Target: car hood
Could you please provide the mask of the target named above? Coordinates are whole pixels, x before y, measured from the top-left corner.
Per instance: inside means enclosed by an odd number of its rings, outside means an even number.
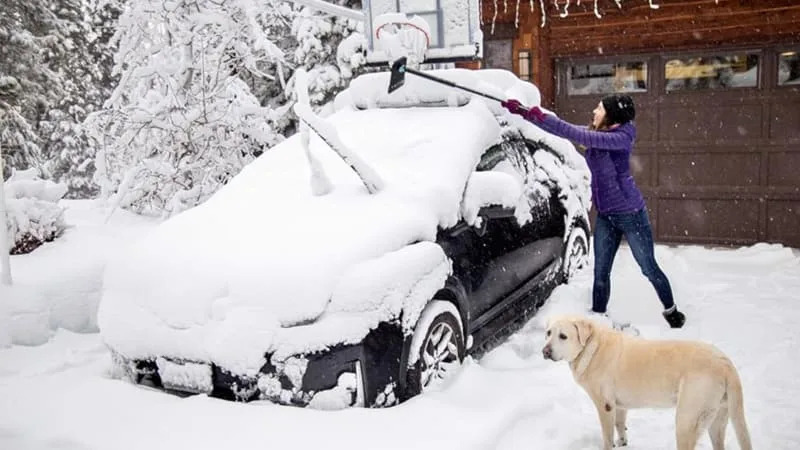
[[[312,195],[309,164],[299,136],[292,137],[259,157],[205,203],[171,218],[108,263],[98,321],[105,340],[112,347],[130,357],[153,357],[169,346],[174,356],[190,359],[208,359],[208,350],[237,343],[246,346],[259,342],[250,356],[263,355],[264,344],[274,338],[277,329],[302,325],[315,320],[325,311],[339,279],[359,265],[421,241],[434,241],[438,227],[448,227],[459,221],[459,208],[466,182],[483,150],[498,140],[500,131],[495,118],[483,102],[474,102],[458,108],[430,108],[343,110],[328,118],[344,142],[384,179],[383,190],[370,195],[354,172],[317,137],[311,139],[311,153],[319,160],[334,189],[325,196]],[[433,267],[438,263],[428,250],[426,264]]]

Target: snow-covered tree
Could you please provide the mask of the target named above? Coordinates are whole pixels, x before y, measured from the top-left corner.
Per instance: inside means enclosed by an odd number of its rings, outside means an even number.
[[[293,127],[293,115],[288,113],[290,107],[287,103],[285,92],[288,77],[292,74],[293,63],[285,57],[293,52],[297,45],[296,41],[291,33],[292,19],[296,14],[291,3],[284,2],[276,3],[264,11],[261,22],[264,27],[264,33],[275,46],[279,49],[284,58],[280,59],[262,61],[258,71],[249,70],[243,59],[238,57],[231,58],[228,62],[229,69],[247,84],[251,92],[259,101],[262,106],[275,109],[277,113],[272,124],[272,129],[284,136],[290,134]]]
[[[112,75],[114,48],[110,43],[124,0],[85,0],[80,11],[70,16],[71,28],[69,36],[70,52],[50,61],[50,65],[61,74],[64,90],[63,95],[40,124],[39,129],[46,166],[54,179],[65,183],[69,189],[67,198],[85,198],[94,197],[99,189],[93,181],[95,149],[83,126],[83,122],[88,114],[100,109],[113,90],[116,80]]]
[[[29,253],[45,242],[53,240],[62,234],[66,227],[64,220],[64,208],[58,205],[58,201],[63,197],[67,189],[65,185],[41,179],[36,169],[32,168],[25,170],[17,170],[5,183],[4,190],[7,198],[8,228],[10,240],[7,244],[9,248],[0,251],[8,251],[12,254],[18,254]]]
[[[298,42],[293,57],[296,65],[305,69],[308,75],[308,85],[311,104],[317,108],[331,101],[337,93],[346,88],[353,76],[359,72],[365,61],[363,51],[366,46],[366,40],[363,34],[363,23],[352,19],[334,16],[304,7],[295,18],[292,25],[292,32]],[[361,10],[361,3],[355,0],[344,0],[339,2],[331,2],[348,8]],[[287,95],[294,96],[293,81],[287,91]]]
[[[139,212],[169,215],[198,204],[206,199],[254,157],[283,138],[274,128],[287,110],[267,105],[254,96],[246,79],[279,80],[283,54],[268,35],[277,5],[270,0],[140,0],[129,2],[121,16],[114,40],[119,45],[114,69],[120,76],[120,81],[103,111],[91,115],[88,121],[94,137],[101,146],[95,162],[97,170],[95,178],[105,195],[113,195],[117,204]]]
[[[14,225],[7,220],[7,209],[4,178],[16,168],[41,167],[42,162],[36,134],[32,126],[58,97],[60,85],[57,75],[45,65],[48,50],[58,49],[61,23],[49,10],[50,3],[45,0],[6,0],[0,9],[0,159],[0,197],[0,247],[0,266],[3,284],[11,284],[11,275],[7,245],[13,245],[13,235],[9,240],[7,231]]]
[[[8,170],[35,167],[42,173],[67,182],[71,189],[71,196],[90,196],[96,188],[91,186],[92,152],[80,125],[87,113],[101,105],[110,92],[110,83],[104,80],[104,74],[110,73],[110,54],[105,57],[107,69],[102,70],[103,52],[107,53],[108,37],[96,32],[94,24],[105,22],[110,11],[113,16],[113,5],[123,0],[9,0],[0,11],[0,77],[4,79],[4,85],[14,92],[13,98],[6,98],[4,103],[15,109],[16,114],[6,114],[4,137]]]
[[[33,166],[37,167],[41,165],[40,150],[37,144],[37,137],[29,122],[21,113],[20,100],[22,87],[16,77],[0,75],[0,149],[0,153],[4,161],[3,170],[0,174],[0,182],[10,174],[13,167],[26,167]]]
[[[59,99],[63,91],[61,76],[47,63],[53,58],[68,51],[69,42],[66,38],[70,28],[70,20],[63,18],[72,14],[78,9],[80,0],[6,0],[0,10],[0,103],[0,135],[8,168],[24,169],[30,167],[42,168],[42,159],[36,129],[47,112]]]

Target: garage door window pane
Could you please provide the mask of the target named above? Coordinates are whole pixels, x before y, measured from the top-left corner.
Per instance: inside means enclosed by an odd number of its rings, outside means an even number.
[[[743,54],[704,56],[698,57],[676,58],[668,60],[665,65],[665,72],[666,88],[668,92],[675,91],[698,90],[754,87],[758,87],[759,56],[755,54]]]
[[[800,85],[800,53],[793,51],[781,53],[779,57],[778,74],[778,85]]]
[[[568,95],[582,95],[616,93],[647,92],[647,65],[645,61],[618,63],[573,65],[567,69]]]

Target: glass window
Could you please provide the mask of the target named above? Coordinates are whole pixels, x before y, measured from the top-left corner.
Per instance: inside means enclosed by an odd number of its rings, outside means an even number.
[[[518,52],[519,78],[526,81],[531,81],[530,69],[531,65],[530,51],[524,50]]]
[[[665,64],[665,79],[667,92],[677,91],[753,87],[758,87],[759,55],[746,53],[739,54],[691,57],[670,59]]]
[[[597,94],[643,92],[647,92],[647,63],[642,61],[617,63],[574,65],[568,68],[567,75],[568,95],[580,95]]]
[[[429,48],[439,48],[443,46],[439,41],[439,15],[441,14],[441,10],[431,12],[413,12],[407,13],[408,17],[412,17],[413,15],[417,15],[424,19],[428,24],[430,31],[430,41]]]
[[[505,136],[500,144],[497,144],[486,150],[476,168],[477,171],[501,171],[517,175],[521,181],[525,180],[531,164],[530,153],[524,141],[518,139]]]
[[[418,15],[426,21],[430,30],[430,48],[439,48],[443,46],[439,39],[439,20],[442,9],[439,8],[437,0],[400,0],[398,3],[398,10],[404,12],[408,18]]]
[[[399,7],[398,11],[406,12],[409,11],[435,11],[437,8],[437,0],[399,0]],[[412,17],[410,13],[407,17]]]
[[[778,69],[778,86],[789,85],[800,85],[800,54],[796,51],[788,51],[781,53],[779,56]]]

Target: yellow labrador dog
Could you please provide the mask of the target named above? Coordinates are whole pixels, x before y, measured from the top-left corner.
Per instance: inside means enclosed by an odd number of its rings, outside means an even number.
[[[551,319],[547,327],[543,356],[554,361],[567,360],[577,383],[588,393],[595,405],[600,419],[605,450],[612,449],[615,426],[618,436],[617,445],[624,446],[627,442],[625,422],[628,408],[676,407],[677,450],[694,450],[702,431],[708,429],[714,450],[723,450],[726,427],[730,416],[741,450],[752,450],[751,442],[743,410],[743,397],[740,379],[732,362],[720,351],[711,345],[689,341],[652,341],[628,335],[582,317],[562,317]]]

